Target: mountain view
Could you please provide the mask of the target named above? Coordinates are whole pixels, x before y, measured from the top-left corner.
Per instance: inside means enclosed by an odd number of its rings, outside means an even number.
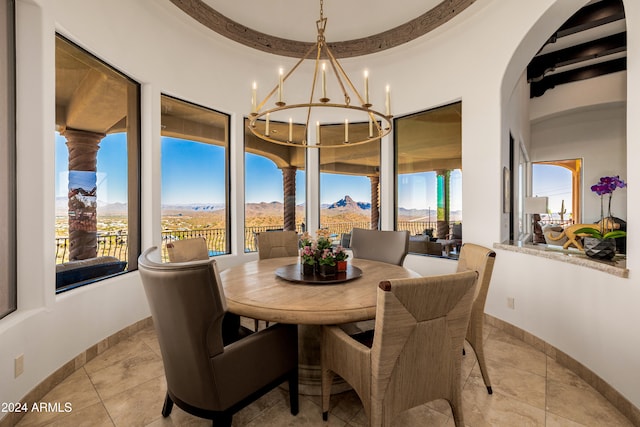
[[[162,205],[162,224],[163,230],[185,230],[203,228],[224,228],[226,219],[223,204],[200,204]],[[356,201],[346,194],[345,197],[331,204],[322,204],[321,209],[321,222],[325,225],[329,223],[365,223],[370,221],[370,214],[371,206],[370,202]],[[245,219],[247,227],[264,226],[282,226],[284,206],[282,202],[274,202],[249,203],[245,205]],[[97,211],[99,218],[98,231],[112,231],[126,228],[127,205],[123,203],[104,204],[98,201]],[[398,221],[421,222],[436,221],[436,209],[410,209],[400,208],[398,212]],[[57,235],[65,235],[68,229],[67,222],[68,201],[66,197],[60,197],[56,199]],[[305,204],[298,204],[296,208],[296,221],[298,225],[305,220]],[[461,211],[451,211],[450,216],[450,221],[461,221]]]

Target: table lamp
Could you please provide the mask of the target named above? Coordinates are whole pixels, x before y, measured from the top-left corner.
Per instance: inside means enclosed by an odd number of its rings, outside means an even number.
[[[545,243],[544,237],[540,223],[540,213],[547,213],[548,209],[548,197],[526,197],[524,203],[524,210],[526,214],[532,214],[532,231],[533,243]]]

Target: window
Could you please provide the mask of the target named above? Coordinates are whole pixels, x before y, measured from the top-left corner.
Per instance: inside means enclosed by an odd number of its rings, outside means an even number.
[[[532,195],[538,197],[548,197],[548,213],[541,215],[542,223],[564,224],[581,223],[580,206],[580,184],[581,159],[571,159],[567,160],[540,162],[534,162],[532,172]]]
[[[379,229],[379,212],[380,140],[364,144],[338,148],[320,148],[320,228],[329,230],[333,238],[337,240],[342,233],[350,233],[353,228]],[[337,125],[321,125],[320,130],[320,136],[323,145],[343,145],[344,124]],[[349,136],[355,140],[367,139],[369,132],[369,123],[349,123]]]
[[[14,1],[0,0],[0,56],[2,60],[0,64],[0,198],[0,231],[3,237],[0,241],[0,318],[16,310],[17,305],[16,258],[16,227],[15,160],[15,57],[13,21],[14,12],[13,7]]]
[[[230,253],[228,200],[229,196],[229,116],[210,109],[167,96],[162,94],[161,99],[162,123],[161,137],[162,147],[161,155],[162,191],[161,197],[162,213],[162,239],[165,244],[173,240],[203,236],[206,240],[210,256]],[[163,256],[167,259],[165,245],[163,245]]]
[[[140,252],[140,201],[139,197],[140,177],[139,84],[57,34],[56,41],[56,138],[56,292],[64,291],[137,268],[137,258]]]
[[[456,257],[462,241],[462,194],[461,147],[461,102],[400,118],[395,121],[396,161],[396,230],[409,230],[411,235],[409,252],[432,255]]]
[[[306,230],[305,219],[305,184],[306,180],[305,169],[305,148],[292,147],[275,144],[259,139],[248,130],[248,120],[245,120],[245,239],[244,244],[245,252],[257,251],[255,235],[266,230],[293,230],[301,232]],[[271,133],[288,132],[289,123],[270,121]],[[294,139],[301,140],[304,129],[303,125],[293,124]]]

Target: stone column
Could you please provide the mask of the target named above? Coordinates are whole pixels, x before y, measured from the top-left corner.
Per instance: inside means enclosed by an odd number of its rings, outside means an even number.
[[[378,174],[373,176],[369,176],[371,187],[371,204],[370,227],[373,230],[379,230],[379,213],[380,215],[379,206],[379,178]]]
[[[283,178],[284,204],[284,231],[295,231],[296,229],[295,223],[296,217],[295,219],[296,179],[296,175],[297,167],[286,167],[282,168]]]
[[[69,155],[69,181],[68,204],[69,226],[69,260],[77,260],[93,258],[97,256],[97,199],[96,188],[97,154],[100,142],[105,134],[70,129],[66,129],[62,134],[66,138]]]
[[[450,205],[450,170],[437,170],[437,214],[436,233],[436,237],[440,239],[446,239],[449,233]]]

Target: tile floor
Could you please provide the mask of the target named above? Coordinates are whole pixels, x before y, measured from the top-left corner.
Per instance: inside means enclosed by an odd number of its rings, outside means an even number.
[[[463,409],[467,426],[570,426],[633,426],[630,422],[603,397],[578,377],[529,345],[495,328],[485,325],[485,351],[487,356],[494,394],[488,395],[473,353],[468,345],[463,365]],[[28,413],[17,425],[21,427],[34,426],[116,426],[120,427],[145,426],[211,426],[210,421],[200,419],[185,413],[175,406],[170,418],[162,418],[161,411],[166,387],[158,343],[153,328],[147,328],[103,352],[75,372],[43,398],[42,402],[71,402],[72,411],[68,413]],[[300,412],[296,417],[290,416],[287,392],[278,388],[234,416],[233,426],[367,426],[367,421],[358,397],[351,391],[332,397],[331,413],[327,422],[322,421],[319,396],[300,396]],[[454,426],[449,407],[445,401],[439,400],[406,411],[396,419],[395,426]]]

